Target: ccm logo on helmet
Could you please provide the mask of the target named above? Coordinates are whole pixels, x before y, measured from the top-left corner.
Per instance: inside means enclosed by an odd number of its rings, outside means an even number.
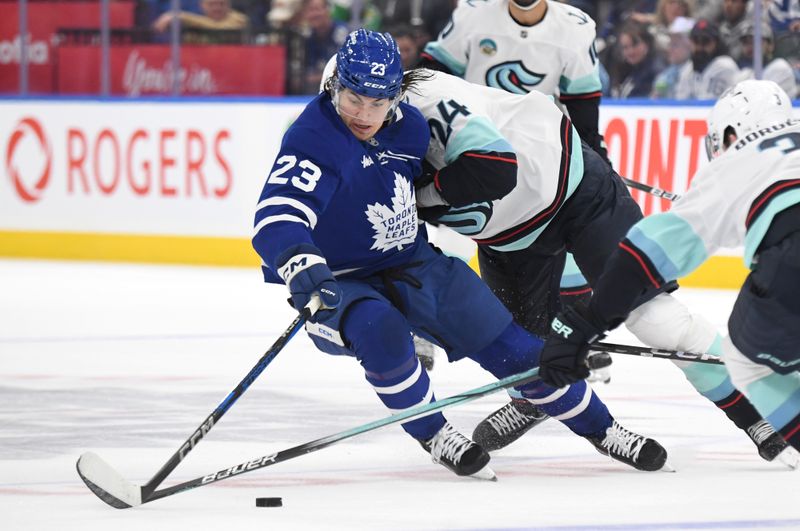
[[[370,88],[385,89],[388,85],[384,85],[370,82],[364,82],[363,85]]]

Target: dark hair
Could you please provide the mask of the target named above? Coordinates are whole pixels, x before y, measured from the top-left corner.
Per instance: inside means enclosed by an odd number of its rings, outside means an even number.
[[[404,72],[403,79],[401,85],[401,93],[411,90],[418,94],[417,86],[419,82],[431,79],[433,76],[434,72],[423,68],[418,68]],[[333,97],[333,88],[338,76],[336,68],[334,68],[334,73],[325,82],[323,90]]]
[[[633,20],[627,20],[617,32],[618,38],[617,42],[619,42],[619,37],[625,33],[635,41],[643,41],[648,47],[649,52],[652,52],[654,45],[654,37],[649,28],[649,24],[643,23]]]

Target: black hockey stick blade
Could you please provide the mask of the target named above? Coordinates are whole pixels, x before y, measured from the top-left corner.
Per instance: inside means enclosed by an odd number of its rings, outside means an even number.
[[[668,359],[674,361],[684,361],[711,364],[724,364],[720,357],[705,353],[697,353],[664,349],[598,342],[590,345],[590,352],[601,352],[613,354],[620,354],[654,358]]]
[[[96,496],[109,505],[118,509],[124,509],[137,506],[142,504],[142,488],[126,480],[115,470],[96,454],[92,452],[86,452],[79,457],[76,466],[79,476],[87,486]]]

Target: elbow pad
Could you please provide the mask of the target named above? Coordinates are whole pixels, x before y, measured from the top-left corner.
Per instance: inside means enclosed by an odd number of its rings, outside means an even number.
[[[438,171],[434,176],[435,187],[445,201],[452,206],[459,207],[479,202],[493,201],[504,197],[516,187],[517,179],[517,159],[515,153],[503,152],[479,152],[469,151],[461,154],[454,162]]]

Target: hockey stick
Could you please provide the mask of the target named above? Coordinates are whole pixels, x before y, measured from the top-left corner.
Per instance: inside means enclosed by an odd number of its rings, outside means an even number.
[[[496,382],[430,403],[411,408],[397,414],[287,449],[242,463],[166,488],[153,491],[146,498],[139,494],[144,488],[130,483],[114,470],[98,456],[92,453],[83,454],[78,462],[78,467],[98,471],[104,479],[103,487],[86,483],[98,497],[113,507],[123,509],[136,506],[269,466],[325,448],[346,439],[393,424],[426,416],[457,404],[469,402],[506,388],[524,384],[538,378],[538,367],[528,371],[507,377]]]
[[[710,364],[724,364],[720,357],[704,353],[696,353],[627,345],[615,344],[598,342],[590,345],[590,352],[621,354],[645,357],[668,359],[674,361],[686,361]]]
[[[658,197],[673,201],[680,199],[680,195],[636,181],[628,178],[622,177],[623,182],[629,187],[643,191]]]
[[[95,454],[91,452],[84,453],[76,463],[78,474],[90,490],[103,501],[116,508],[125,508],[149,501],[156,489],[205,436],[221,418],[243,394],[303,325],[309,317],[319,309],[321,303],[319,297],[313,297],[309,303],[298,315],[291,324],[271,347],[267,350],[250,371],[161,468],[145,485],[138,487],[128,483]]]

